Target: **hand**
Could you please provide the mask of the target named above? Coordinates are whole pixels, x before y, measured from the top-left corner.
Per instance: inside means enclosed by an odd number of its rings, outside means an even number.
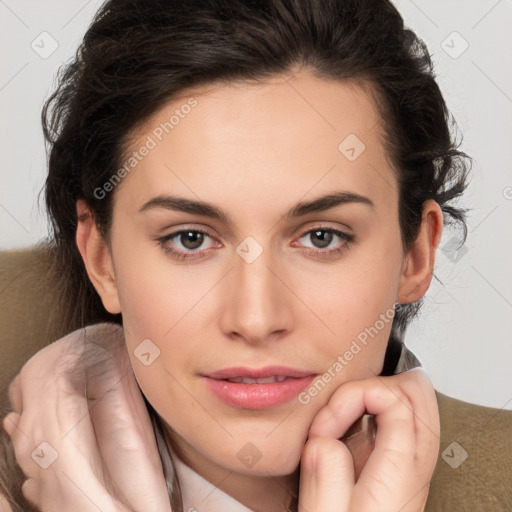
[[[416,368],[401,374],[388,377],[378,377],[344,383],[335,391],[327,404],[317,413],[310,427],[309,436],[302,453],[299,495],[299,510],[321,510],[325,512],[397,512],[423,512],[426,503],[431,479],[438,457],[440,428],[438,407],[434,389],[422,368]],[[354,461],[348,448],[339,440],[355,420],[366,412],[376,415],[377,431],[374,448],[357,481],[354,477]]]
[[[167,488],[150,418],[133,373],[125,345],[122,327],[105,323],[77,330],[41,350],[26,363],[9,387],[9,396],[15,412],[7,415],[2,422],[11,438],[18,463],[28,479],[22,486],[23,495],[43,512],[75,510],[81,512],[106,512],[171,511]],[[40,446],[43,441],[49,444]]]

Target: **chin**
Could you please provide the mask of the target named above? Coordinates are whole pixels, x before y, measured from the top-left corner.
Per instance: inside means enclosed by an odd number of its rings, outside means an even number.
[[[248,475],[265,477],[272,476],[284,476],[292,474],[298,467],[302,453],[302,449],[291,451],[286,453],[272,446],[267,446],[263,448],[258,448],[249,441],[238,451],[236,459],[230,458],[229,465],[231,470]]]

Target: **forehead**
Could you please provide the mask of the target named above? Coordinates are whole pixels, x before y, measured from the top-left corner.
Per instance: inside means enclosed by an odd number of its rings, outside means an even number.
[[[122,192],[132,204],[141,204],[157,194],[168,193],[197,196],[214,202],[233,201],[233,192],[243,202],[284,195],[295,201],[310,191],[320,193],[336,187],[371,196],[375,203],[397,196],[395,176],[388,162],[383,143],[382,121],[372,99],[364,89],[354,83],[320,79],[307,72],[301,72],[294,75],[276,77],[257,84],[252,83],[211,84],[206,87],[192,89],[165,105],[146,121],[131,142],[122,164],[126,163],[133,153],[139,153],[136,163],[124,179]],[[145,146],[151,149],[142,151]]]

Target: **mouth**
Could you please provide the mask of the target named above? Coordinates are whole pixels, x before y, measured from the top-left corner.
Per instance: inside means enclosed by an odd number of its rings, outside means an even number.
[[[230,382],[248,384],[265,384],[277,382],[282,382],[287,379],[291,379],[294,377],[289,377],[282,375],[274,376],[263,378],[252,379],[247,377],[238,377],[226,379],[221,379]]]
[[[243,367],[229,368],[201,375],[207,387],[214,395],[225,403],[236,408],[257,410],[268,409],[282,405],[290,401],[312,382],[316,375],[315,373],[282,366],[270,366],[265,368],[255,369]]]

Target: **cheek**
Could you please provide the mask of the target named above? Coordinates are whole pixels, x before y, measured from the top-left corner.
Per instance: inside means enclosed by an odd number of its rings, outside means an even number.
[[[141,336],[158,339],[171,335],[172,331],[187,317],[205,291],[207,280],[201,278],[201,273],[193,268],[174,264],[167,260],[159,248],[147,247],[143,249],[135,250],[126,255],[116,258],[116,278],[118,282],[118,289],[124,325]]]
[[[311,332],[308,322],[314,324],[318,333],[314,337],[318,344],[316,349],[328,363],[328,368],[338,360],[338,355],[343,357],[343,369],[337,368],[335,383],[373,375],[380,372],[393,321],[400,273],[401,255],[396,246],[390,246],[383,250],[383,245],[376,244],[375,248],[371,248],[352,254],[337,266],[332,266],[326,269],[319,267],[317,272],[313,272],[309,269],[296,276],[294,289],[299,297],[303,298],[308,308],[314,315],[306,315],[301,326],[302,330]]]
[[[182,393],[177,383],[182,381],[182,375],[191,365],[194,359],[194,351],[198,351],[191,334],[188,313],[190,309],[188,298],[194,296],[193,291],[178,294],[170,291],[158,269],[154,268],[143,273],[136,269],[131,272],[127,268],[127,275],[120,277],[123,283],[120,295],[126,342],[135,375],[143,392],[159,413],[163,402],[175,404]]]
[[[152,256],[151,251],[142,251],[135,248],[131,251],[122,252],[119,244],[115,262],[116,278],[123,319],[127,347],[135,376],[144,394],[157,411],[161,412],[162,404],[167,401],[172,404],[176,403],[179,395],[173,375],[179,379],[176,369],[188,368],[193,344],[188,342],[187,325],[187,312],[197,292],[189,286],[185,286],[178,277],[179,273],[170,271],[170,266],[164,268],[161,261],[150,261]]]
[[[338,337],[346,338],[355,334],[360,330],[372,324],[395,303],[399,279],[399,265],[391,261],[385,261],[383,257],[379,259],[356,258],[348,260],[337,268],[333,267],[326,270],[319,267],[317,272],[305,271],[303,275],[297,274],[294,287],[299,297],[304,298],[305,305],[313,312],[317,313],[317,320],[324,324],[325,330]]]

